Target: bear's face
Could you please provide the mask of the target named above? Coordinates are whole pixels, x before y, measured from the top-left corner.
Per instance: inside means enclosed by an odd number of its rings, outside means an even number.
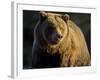
[[[46,41],[47,43],[51,45],[55,45],[62,41],[67,34],[68,32],[68,28],[67,24],[62,17],[63,16],[59,14],[49,13],[40,13],[44,16],[42,17],[45,17],[41,25],[42,28],[43,26],[42,33],[43,37]]]

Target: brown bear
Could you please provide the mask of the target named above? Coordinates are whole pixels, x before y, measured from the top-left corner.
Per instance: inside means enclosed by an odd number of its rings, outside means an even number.
[[[43,62],[46,61],[50,61],[48,60],[45,59],[48,59],[43,57],[41,60],[40,56],[43,56],[47,54],[50,54],[52,56],[56,54],[58,56],[59,56],[59,59],[57,59],[59,63],[58,62],[59,67],[66,67],[83,66],[89,66],[90,64],[90,57],[85,40],[84,36],[82,32],[79,28],[74,22],[70,20],[69,15],[65,14],[65,15],[53,13],[47,12],[40,12],[39,20],[36,26],[35,25],[34,34],[34,38],[32,52],[32,66],[35,67],[41,67],[39,68],[44,67],[43,64],[47,62],[45,62]],[[45,60],[43,61],[41,64],[40,61],[42,61],[43,58]],[[58,57],[53,57],[56,59]],[[46,63],[50,64],[52,64],[48,62]],[[52,60],[53,63],[53,61],[51,58],[50,60]],[[45,57],[49,57],[47,56],[45,56]]]

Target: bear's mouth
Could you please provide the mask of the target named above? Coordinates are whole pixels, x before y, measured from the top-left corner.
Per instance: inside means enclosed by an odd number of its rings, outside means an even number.
[[[59,38],[57,38],[51,41],[53,45],[54,44],[58,44],[59,43],[61,39]]]

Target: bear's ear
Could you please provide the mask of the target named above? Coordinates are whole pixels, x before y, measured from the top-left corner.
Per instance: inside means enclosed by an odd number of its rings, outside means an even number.
[[[40,12],[40,17],[41,21],[44,21],[47,17],[47,13],[43,11]]]
[[[62,14],[62,18],[66,23],[69,19],[71,17],[67,14],[63,15]]]

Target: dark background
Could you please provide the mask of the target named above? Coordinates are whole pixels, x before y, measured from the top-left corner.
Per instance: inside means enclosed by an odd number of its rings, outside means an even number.
[[[32,65],[32,49],[33,39],[34,41],[33,37],[33,34],[34,28],[39,18],[39,11],[35,11],[23,10],[23,69],[30,69]],[[88,48],[90,54],[91,56],[91,14],[83,13],[71,13],[67,12],[69,13],[61,12],[55,12],[58,13],[63,14],[67,14],[71,17],[69,18],[78,25],[82,31],[85,37]]]

